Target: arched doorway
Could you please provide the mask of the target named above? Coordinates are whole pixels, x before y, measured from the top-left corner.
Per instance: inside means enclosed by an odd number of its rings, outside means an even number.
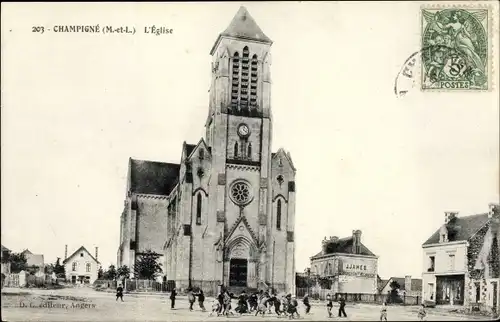
[[[254,244],[249,240],[241,235],[229,241],[227,248],[227,269],[226,282],[229,287],[255,287],[256,280],[255,271],[255,255],[256,253]]]

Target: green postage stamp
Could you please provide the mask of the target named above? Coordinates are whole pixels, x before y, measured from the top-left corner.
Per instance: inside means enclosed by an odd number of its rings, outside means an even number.
[[[447,8],[433,7],[429,8],[421,8],[422,61],[421,80],[422,90],[438,90],[485,91],[490,90],[491,71],[489,70],[491,65],[490,46],[489,11],[487,7],[474,9],[470,8],[453,7]]]

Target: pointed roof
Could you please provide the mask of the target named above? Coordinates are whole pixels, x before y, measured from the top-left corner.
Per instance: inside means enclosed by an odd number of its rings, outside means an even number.
[[[233,238],[233,234],[237,228],[238,227],[240,226],[240,223],[243,223],[251,237],[256,245],[258,244],[258,239],[255,233],[249,224],[245,216],[241,215],[235,222],[229,231],[226,238],[226,242]]]
[[[82,246],[79,248],[73,253],[64,260],[63,263],[64,264],[66,263],[79,252],[84,250],[90,257],[92,259],[97,263],[100,264],[100,263],[87,249],[83,246]]]
[[[272,40],[264,34],[253,18],[245,7],[241,6],[240,8],[225,31],[220,34],[211,51],[212,55],[220,39],[223,36],[245,39],[257,41],[265,43],[272,44]]]
[[[179,174],[180,165],[178,164],[141,160],[130,159],[130,168],[131,174],[130,191],[133,193],[163,195],[169,195],[170,193],[177,183]]]

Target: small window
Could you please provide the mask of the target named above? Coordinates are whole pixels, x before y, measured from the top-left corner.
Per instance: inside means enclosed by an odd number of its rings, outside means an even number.
[[[238,144],[239,143],[235,142],[234,147],[234,156],[235,158],[238,157]]]
[[[278,199],[277,204],[277,211],[276,224],[276,228],[277,230],[281,230],[281,201],[282,200]]]
[[[248,148],[248,152],[247,157],[250,158],[251,158],[252,154],[252,145],[253,144],[249,143]]]
[[[429,259],[429,265],[428,272],[434,272],[435,266],[435,256],[430,256]]]
[[[199,159],[202,160],[204,159],[204,151],[205,150],[201,149],[199,151]]]
[[[202,207],[202,198],[201,193],[198,193],[197,198],[196,218],[196,223],[197,225],[201,225],[201,221]]]
[[[83,251],[80,255],[80,257],[84,257]]]

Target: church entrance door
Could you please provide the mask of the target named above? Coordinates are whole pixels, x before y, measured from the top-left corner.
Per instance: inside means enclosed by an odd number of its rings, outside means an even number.
[[[229,286],[233,286],[246,287],[247,285],[248,259],[232,258],[230,261],[229,285]]]

